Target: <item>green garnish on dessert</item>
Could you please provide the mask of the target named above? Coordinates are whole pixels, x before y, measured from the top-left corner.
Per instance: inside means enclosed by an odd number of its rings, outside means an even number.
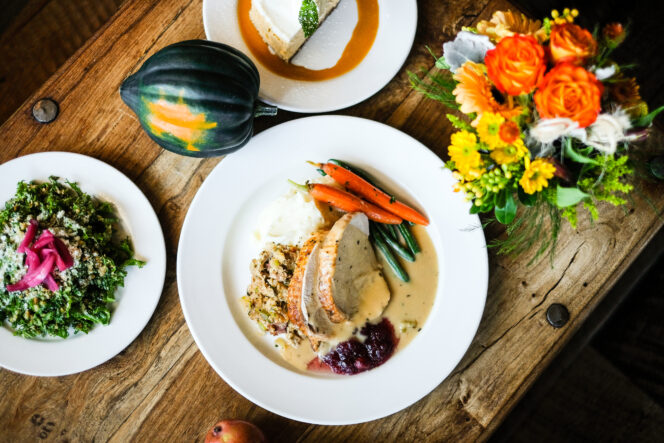
[[[314,0],[303,0],[300,10],[298,18],[304,32],[305,37],[310,37],[315,32],[319,25],[318,8]]]

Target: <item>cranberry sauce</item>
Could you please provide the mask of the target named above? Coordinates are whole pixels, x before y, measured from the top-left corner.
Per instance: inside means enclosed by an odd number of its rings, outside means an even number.
[[[366,323],[360,331],[361,335],[366,337],[363,342],[354,337],[337,345],[334,350],[322,357],[322,361],[334,372],[338,374],[353,375],[376,367],[387,361],[395,351],[398,343],[393,326],[388,319],[384,318],[379,324]]]

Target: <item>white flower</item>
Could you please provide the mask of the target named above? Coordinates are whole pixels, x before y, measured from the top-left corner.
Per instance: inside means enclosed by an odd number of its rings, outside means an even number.
[[[578,123],[568,118],[553,118],[549,119],[540,119],[529,131],[529,136],[537,142],[546,145],[550,144],[562,137],[567,136],[575,137],[581,140],[585,140],[585,131],[579,127]]]
[[[610,78],[616,74],[616,69],[615,65],[611,65],[611,66],[604,68],[598,68],[594,70],[594,73],[598,81],[603,81],[607,79]]]
[[[630,119],[624,111],[619,109],[610,114],[608,113],[600,114],[595,122],[588,127],[588,136],[585,142],[588,145],[607,155],[613,154],[616,150],[618,143],[629,139],[626,135],[626,131],[631,128]]]
[[[443,44],[443,55],[452,72],[456,72],[462,65],[468,61],[479,63],[483,63],[487,51],[495,48],[489,37],[466,31],[462,31],[457,34],[454,40]]]

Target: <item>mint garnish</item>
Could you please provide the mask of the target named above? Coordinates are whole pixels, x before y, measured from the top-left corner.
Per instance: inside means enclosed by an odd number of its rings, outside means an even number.
[[[315,32],[317,28],[319,23],[318,10],[317,6],[314,0],[303,0],[301,8],[299,14],[299,22],[301,25],[305,35],[305,37],[309,37]]]

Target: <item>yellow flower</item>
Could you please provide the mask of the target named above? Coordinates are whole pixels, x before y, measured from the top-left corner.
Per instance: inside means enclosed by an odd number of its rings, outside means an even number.
[[[501,125],[505,120],[501,115],[491,112],[483,113],[478,122],[476,129],[481,141],[488,145],[489,149],[492,150],[496,148],[506,146],[506,143],[502,140],[500,132]]]
[[[548,186],[548,180],[553,177],[556,169],[554,165],[547,161],[542,159],[537,159],[529,163],[523,175],[519,182],[524,191],[528,194],[533,194],[542,190],[543,188]]]
[[[497,148],[490,152],[490,157],[500,165],[507,164],[511,164],[516,162],[528,155],[529,151],[522,140],[518,139],[517,141],[510,145]]]
[[[510,11],[495,11],[490,21],[482,20],[477,25],[477,30],[479,34],[489,36],[493,41],[497,42],[506,37],[512,36],[516,34],[529,35],[533,35],[541,44],[546,38],[546,34],[542,27],[542,22],[538,20],[536,21],[528,19],[523,13],[518,13]]]
[[[479,148],[476,135],[468,131],[459,131],[451,135],[451,144],[448,149],[449,154],[451,159],[455,164],[457,170],[468,179],[478,178],[483,172],[481,155],[478,151]]]
[[[568,23],[573,23],[575,18],[579,16],[579,10],[575,9],[570,10],[569,8],[565,8],[561,14],[557,9],[552,10],[551,15],[553,23],[558,25]]]

